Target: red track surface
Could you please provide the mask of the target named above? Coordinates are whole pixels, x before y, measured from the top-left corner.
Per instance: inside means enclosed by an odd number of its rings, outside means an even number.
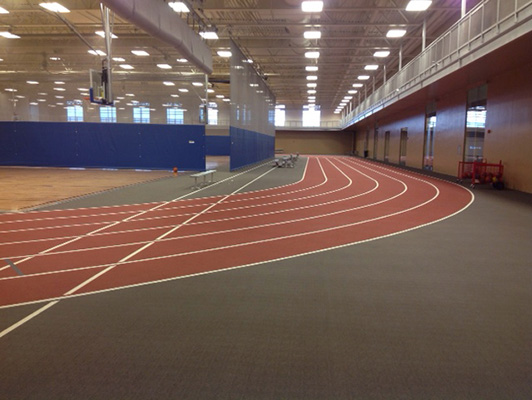
[[[138,205],[0,215],[0,307],[118,288],[250,265],[361,242],[398,233],[443,219],[466,208],[473,199],[472,193],[458,185],[351,158],[333,157],[310,157],[303,179],[294,184],[268,190],[197,199]],[[15,265],[24,274],[20,276],[7,260]]]

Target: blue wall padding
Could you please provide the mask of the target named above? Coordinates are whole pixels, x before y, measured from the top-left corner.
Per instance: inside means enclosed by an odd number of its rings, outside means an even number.
[[[229,156],[230,154],[231,140],[230,136],[206,136],[206,155],[215,156]]]
[[[271,136],[252,131],[230,126],[231,145],[230,158],[230,169],[233,170],[262,161],[263,160],[274,157],[275,151],[275,136]]]
[[[205,127],[201,125],[172,125],[105,123],[75,123],[29,122],[0,122],[0,165],[21,166],[128,168],[143,169],[172,169],[175,165],[180,170],[205,170]]]

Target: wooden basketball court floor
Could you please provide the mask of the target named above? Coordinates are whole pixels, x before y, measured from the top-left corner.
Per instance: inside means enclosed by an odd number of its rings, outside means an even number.
[[[8,212],[27,211],[42,206],[97,193],[169,177],[173,175],[172,170],[143,170],[121,169],[81,168],[11,167],[0,167],[0,212]],[[228,157],[213,156],[207,158],[207,169],[228,170]]]

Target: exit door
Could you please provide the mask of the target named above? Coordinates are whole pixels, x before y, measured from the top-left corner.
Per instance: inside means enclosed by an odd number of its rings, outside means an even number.
[[[402,128],[400,134],[400,148],[399,161],[399,165],[406,165],[407,147],[407,143],[408,137],[407,128]]]

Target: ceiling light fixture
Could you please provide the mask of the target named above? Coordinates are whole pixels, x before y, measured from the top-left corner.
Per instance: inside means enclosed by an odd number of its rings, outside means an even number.
[[[202,37],[207,40],[215,40],[219,39],[219,38],[216,32],[212,31],[205,31],[199,33],[201,37]]]
[[[157,67],[161,69],[169,69],[173,68],[168,64],[165,64],[164,63],[160,64],[157,64]]]
[[[359,80],[369,80],[370,78],[370,76],[368,75],[360,75],[356,78]]]
[[[179,12],[186,13],[190,12],[189,8],[187,6],[184,2],[180,1],[176,1],[178,2],[169,2],[168,4],[175,12]]]
[[[367,65],[363,68],[366,70],[376,70],[380,67],[377,65]]]
[[[36,85],[40,83],[37,81],[28,80],[26,83],[32,85]]]
[[[103,38],[105,38],[105,32],[103,31],[96,31],[95,34]],[[111,38],[115,39],[119,38],[113,33],[111,33]]]
[[[71,11],[57,2],[44,2],[39,4],[42,7],[52,12],[61,13],[68,13]]]
[[[406,30],[404,29],[391,29],[387,32],[386,37],[391,38],[398,38],[402,37],[406,34]]]
[[[319,70],[318,66],[307,66],[306,65],[305,70],[309,72],[315,72]]]
[[[9,11],[2,7],[0,7],[0,14],[9,14]]]
[[[406,11],[424,11],[428,9],[432,3],[432,0],[411,0],[406,7]]]
[[[100,50],[88,50],[88,53],[94,55],[103,56],[101,57],[106,56],[106,53]]]
[[[305,53],[305,57],[308,58],[316,59],[319,58],[320,54],[320,52],[318,51],[308,51]]]
[[[377,51],[372,55],[375,57],[380,58],[384,58],[389,56],[390,55],[390,51]]]
[[[226,50],[221,50],[216,53],[221,57],[226,58],[227,58],[231,57],[232,53],[230,51]]]
[[[145,57],[150,55],[149,53],[143,50],[131,50],[131,53],[137,56]]]
[[[7,31],[2,31],[1,33],[0,31],[0,36],[1,36],[7,39],[18,39],[21,37],[17,35]]]
[[[175,60],[178,62],[183,63],[189,62],[188,61],[188,60],[184,58],[179,58]]]
[[[166,86],[175,86],[175,83],[169,81],[165,81],[162,83]]]
[[[303,1],[301,4],[302,11],[305,12],[321,12],[323,9],[323,1]]]
[[[128,64],[120,64],[120,66],[119,64],[120,68],[127,70],[131,70],[135,68],[134,67]]]
[[[311,31],[305,31],[304,34],[304,38],[307,39],[320,39],[321,37],[321,32],[319,31],[313,30]]]

